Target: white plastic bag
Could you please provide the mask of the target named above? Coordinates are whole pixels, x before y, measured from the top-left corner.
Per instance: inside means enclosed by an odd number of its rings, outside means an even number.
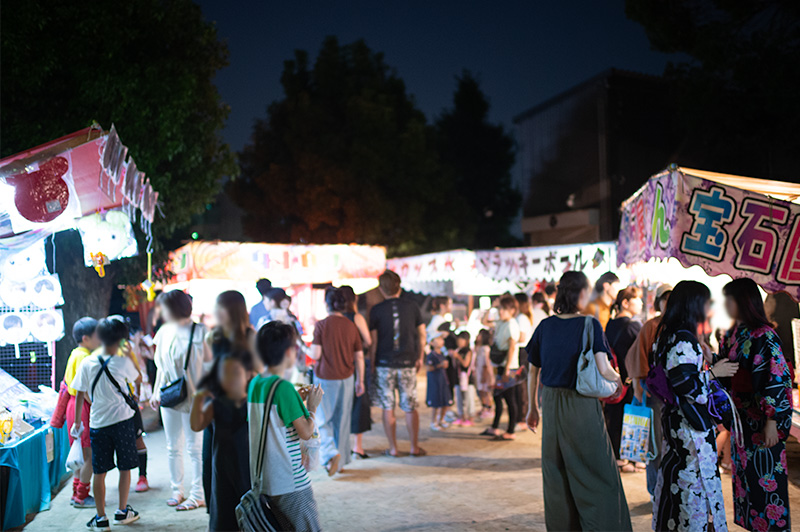
[[[308,472],[312,472],[318,468],[320,464],[320,450],[321,442],[319,433],[316,428],[311,439],[300,441],[301,453],[301,460],[303,465]]]
[[[66,468],[72,471],[76,471],[83,467],[84,463],[84,459],[82,449],[80,438],[76,438],[70,448],[66,462]]]

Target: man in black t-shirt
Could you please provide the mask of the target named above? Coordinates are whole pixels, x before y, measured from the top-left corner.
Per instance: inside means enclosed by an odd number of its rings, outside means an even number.
[[[376,387],[378,399],[383,410],[383,423],[390,448],[385,452],[393,457],[398,455],[396,436],[396,420],[394,412],[396,401],[395,390],[399,396],[400,407],[406,414],[406,420],[411,442],[410,455],[421,456],[426,453],[418,444],[419,420],[416,385],[417,375],[422,365],[426,335],[426,330],[419,307],[411,301],[399,297],[401,293],[401,279],[394,271],[386,270],[379,278],[379,289],[386,299],[372,308],[370,313],[369,324],[372,340],[370,351],[372,367],[376,368]]]

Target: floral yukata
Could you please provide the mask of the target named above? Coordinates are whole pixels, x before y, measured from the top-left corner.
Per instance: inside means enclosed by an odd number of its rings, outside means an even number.
[[[673,391],[678,401],[677,407],[664,403],[661,422],[664,436],[663,457],[659,470],[655,493],[653,523],[654,530],[699,531],[711,530],[720,531],[727,530],[721,481],[718,469],[714,424],[708,412],[708,385],[702,373],[703,357],[701,348],[695,336],[687,331],[680,331],[670,337],[656,353],[656,362],[665,368]]]
[[[732,379],[731,394],[741,419],[744,446],[737,445],[736,438],[732,438],[732,471],[735,523],[742,527],[754,531],[791,530],[790,520],[786,452],[786,440],[790,431],[792,411],[791,374],[781,350],[779,338],[774,330],[766,326],[753,330],[740,324],[723,339],[720,354],[739,364],[739,370]],[[763,447],[763,431],[767,418],[776,420],[779,443],[770,448]]]

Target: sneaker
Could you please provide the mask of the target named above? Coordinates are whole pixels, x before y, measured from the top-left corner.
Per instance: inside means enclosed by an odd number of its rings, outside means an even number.
[[[444,418],[446,422],[450,422],[456,419],[458,417],[457,416],[452,410],[448,410],[445,414]]]
[[[474,426],[474,422],[470,420],[466,420],[461,422],[461,426],[466,427],[470,427]]]
[[[463,425],[463,421],[460,419],[455,419],[451,424],[451,425],[456,426],[461,426]]]
[[[95,508],[96,506],[94,498],[92,496],[88,496],[82,500],[77,499],[73,499],[72,506],[76,508]]]
[[[149,485],[146,477],[142,476],[140,476],[135,488],[136,493],[137,492],[144,492],[149,490]]]
[[[88,529],[93,530],[110,531],[110,527],[109,520],[104,516],[99,516],[95,515],[86,525]]]
[[[442,428],[439,424],[435,423],[431,423],[430,428],[433,431],[440,431]]]
[[[131,523],[139,519],[139,513],[133,509],[130,505],[127,505],[126,509],[122,510],[118,509],[115,513],[114,520],[115,525],[123,525]]]
[[[450,426],[450,424],[445,421],[440,424],[440,428],[443,429],[448,429]]]

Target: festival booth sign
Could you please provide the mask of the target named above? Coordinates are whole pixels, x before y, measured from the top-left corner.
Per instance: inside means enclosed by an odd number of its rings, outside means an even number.
[[[40,384],[53,385],[54,357],[54,342],[65,335],[62,311],[56,308],[64,303],[58,276],[49,270],[46,262],[45,239],[58,231],[80,228],[87,266],[95,266],[100,274],[108,261],[137,254],[137,247],[132,228],[138,213],[140,226],[149,240],[158,196],[121,142],[114,126],[108,132],[96,125],[0,160],[0,301],[0,366],[32,388]]]
[[[584,272],[592,283],[605,272],[616,269],[617,253],[616,242],[602,242],[600,243],[500,249],[494,250],[482,250],[476,252],[476,269],[480,274],[498,281],[504,280],[515,283],[519,288],[527,290],[536,290],[542,282],[557,281],[564,272],[572,270]]]
[[[496,281],[479,273],[476,269],[476,256],[475,251],[460,249],[399,258],[387,259],[387,268],[401,276],[403,288],[407,290],[433,296],[442,295],[446,296],[467,295],[473,296],[498,294],[514,289],[513,284],[503,281]]]
[[[641,189],[623,204],[617,259],[619,264],[627,264],[639,282],[672,282],[682,279],[692,279],[705,282],[714,293],[721,293],[722,286],[732,278],[750,277],[769,293],[785,291],[795,300],[800,299],[800,186],[796,184],[728,175],[673,166],[651,178]],[[800,436],[800,421],[797,416],[793,433]],[[724,318],[724,311],[714,313]],[[800,362],[795,352],[795,365]]]
[[[186,290],[194,297],[194,312],[200,316],[212,313],[216,295],[225,290],[238,290],[244,295],[249,307],[262,300],[255,287],[256,280],[267,278],[277,287],[284,287],[293,297],[293,312],[302,318],[321,318],[325,316],[324,291],[314,285],[351,285],[357,293],[377,287],[377,277],[384,271],[386,263],[385,248],[378,246],[338,244],[328,245],[312,245],[193,241],[171,253],[169,268],[171,276],[164,290],[179,288]]]

